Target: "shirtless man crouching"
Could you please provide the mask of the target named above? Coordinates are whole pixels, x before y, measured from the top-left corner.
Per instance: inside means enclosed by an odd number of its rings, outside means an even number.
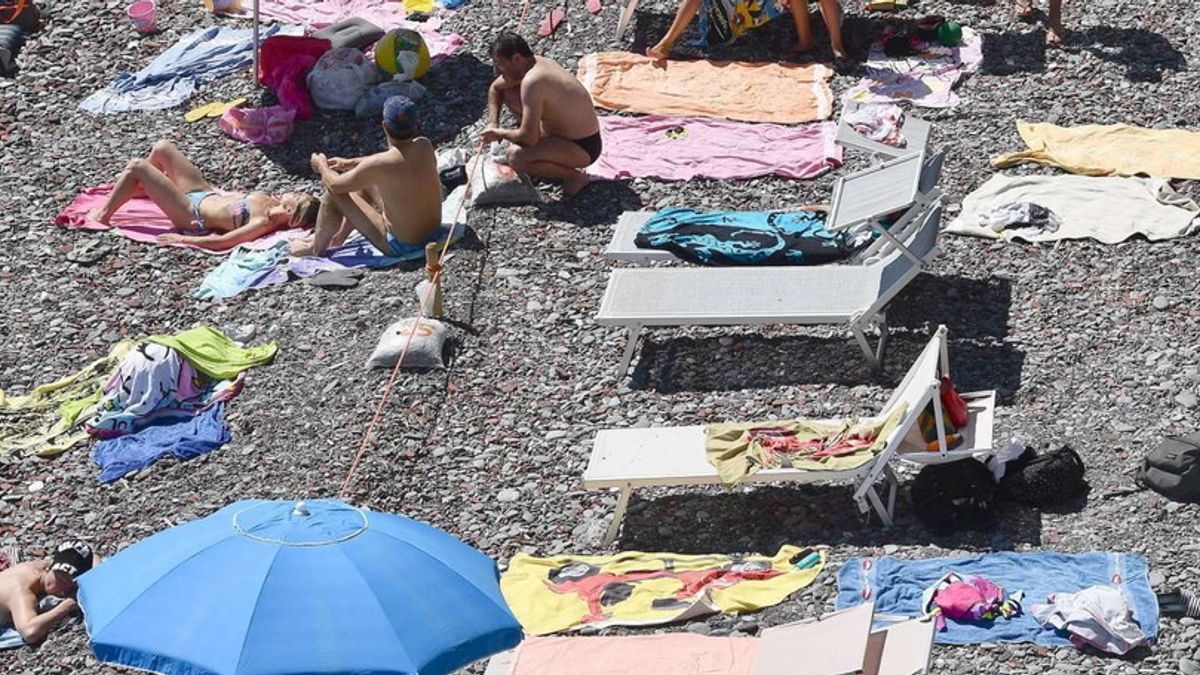
[[[81,542],[72,542],[61,545],[51,559],[19,563],[0,571],[0,631],[9,626],[15,627],[25,642],[31,646],[42,642],[57,623],[78,611],[78,605],[74,599],[77,589],[75,578],[92,567],[95,559],[90,547]],[[39,614],[39,604],[47,595],[63,598],[62,602],[45,612]]]
[[[403,255],[406,247],[422,246],[440,235],[441,215],[441,188],[435,151],[428,138],[421,136],[414,103],[404,96],[394,96],[385,101],[382,126],[389,146],[386,150],[365,157],[349,159],[329,158],[320,153],[312,154],[311,163],[327,190],[318,214],[314,234],[310,239],[294,241],[288,248],[293,255],[324,255],[329,248],[342,245],[352,230],[358,230],[373,246],[386,255]]]
[[[599,122],[589,93],[574,76],[551,59],[535,55],[522,37],[510,32],[503,32],[492,43],[490,53],[499,75],[491,85],[489,93],[488,126],[480,136],[485,143],[508,139],[513,145],[508,154],[509,164],[516,170],[530,175],[563,181],[565,194],[574,195],[587,186],[589,177],[581,170],[594,163],[600,155],[602,147]],[[502,103],[510,109],[518,121],[518,129],[503,129],[499,127]]]

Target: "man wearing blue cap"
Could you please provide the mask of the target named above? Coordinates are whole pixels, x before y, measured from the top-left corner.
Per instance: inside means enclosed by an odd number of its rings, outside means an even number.
[[[404,96],[393,96],[384,103],[382,127],[388,144],[387,150],[364,157],[350,159],[328,158],[319,153],[312,154],[311,163],[327,190],[323,199],[312,239],[294,242],[289,249],[295,255],[323,255],[330,247],[342,244],[353,229],[357,230],[384,254],[402,255],[415,246],[422,246],[437,236],[441,222],[441,189],[435,152],[429,139],[420,135],[420,127],[413,102]]]

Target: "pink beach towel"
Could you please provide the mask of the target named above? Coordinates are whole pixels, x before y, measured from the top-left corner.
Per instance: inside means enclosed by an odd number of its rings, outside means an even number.
[[[830,121],[794,126],[771,124],[752,124],[705,118],[655,116],[635,117],[600,116],[603,150],[599,160],[588,169],[588,173],[600,179],[616,180],[643,177],[682,181],[700,178],[731,180],[773,175],[796,179],[806,179],[818,176],[842,164],[842,147],[835,142],[836,124]]]
[[[186,244],[162,244],[157,241],[157,236],[177,231],[167,217],[149,198],[134,198],[120,208],[108,226],[87,218],[89,211],[102,205],[111,191],[113,185],[102,185],[85,190],[55,218],[55,223],[63,227],[96,231],[115,230],[121,235],[138,242],[195,249],[211,254],[224,255],[229,251],[213,251]],[[307,232],[300,230],[283,230],[242,245],[254,249],[269,248],[278,242],[305,236]]]
[[[260,15],[262,19],[294,24],[306,24],[317,30],[352,17],[361,18],[386,30],[403,27],[417,30],[423,37],[429,49],[432,62],[437,63],[451,55],[465,42],[459,34],[444,35],[438,31],[444,21],[438,17],[432,17],[424,22],[411,22],[405,19],[406,10],[403,2],[388,0],[260,0]],[[251,17],[249,9],[245,9],[240,16]],[[248,8],[251,3],[243,3],[244,7]]]

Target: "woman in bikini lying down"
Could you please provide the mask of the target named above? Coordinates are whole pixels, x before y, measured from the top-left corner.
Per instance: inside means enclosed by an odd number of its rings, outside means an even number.
[[[146,196],[162,210],[180,232],[161,235],[158,240],[163,243],[184,243],[215,251],[227,250],[279,230],[298,227],[312,228],[321,202],[305,193],[289,192],[276,197],[262,192],[219,194],[198,170],[170,141],[157,141],[147,158],[133,160],[119,176],[105,205],[88,213],[89,218],[107,225],[120,207],[134,197]]]

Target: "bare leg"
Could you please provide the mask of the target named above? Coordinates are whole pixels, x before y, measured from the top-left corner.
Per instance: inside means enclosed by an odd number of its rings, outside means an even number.
[[[836,60],[845,60],[847,56],[839,20],[841,11],[838,0],[820,0],[821,13],[830,38],[831,49]]]
[[[175,226],[182,229],[190,226],[193,219],[190,202],[183,190],[174,184],[168,176],[153,165],[148,160],[140,159],[131,162],[128,167],[119,177],[111,193],[103,206],[89,213],[89,217],[107,225],[116,211],[142,190],[159,207]]]
[[[574,141],[552,136],[546,136],[534,146],[527,147],[513,146],[509,151],[509,164],[513,169],[535,176],[564,181],[564,192],[569,195],[577,193],[588,185],[589,178],[581,170],[592,163],[588,153]]]
[[[796,54],[808,51],[813,48],[813,38],[808,5],[808,0],[790,0],[790,9],[797,35],[797,43],[793,51]]]
[[[211,190],[212,186],[203,176],[198,168],[180,152],[174,144],[168,141],[160,140],[155,143],[148,158],[149,162],[170,178],[172,182],[185,192],[197,190]]]
[[[1066,31],[1062,24],[1062,0],[1050,0],[1048,13],[1046,42],[1050,45],[1058,45],[1063,43],[1066,39]]]
[[[678,8],[672,23],[664,37],[654,46],[647,48],[646,55],[651,58],[658,59],[667,59],[671,50],[701,8],[702,0],[682,0]]]
[[[295,242],[289,246],[289,251],[292,255],[301,256],[323,256],[332,246],[340,246],[353,229],[352,225],[332,203],[330,199],[323,199],[320,207],[312,236],[306,240]]]
[[[374,246],[383,253],[389,253],[391,248],[387,241],[388,225],[382,215],[372,207],[367,199],[359,193],[338,194],[327,192],[322,201],[321,214],[330,211],[329,218],[333,218],[333,212],[344,218]]]

